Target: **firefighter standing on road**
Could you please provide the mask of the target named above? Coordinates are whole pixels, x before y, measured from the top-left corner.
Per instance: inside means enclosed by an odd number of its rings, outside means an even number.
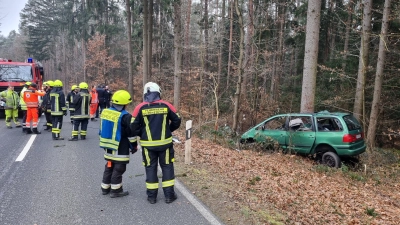
[[[51,92],[50,93],[51,109],[52,125],[52,136],[53,140],[64,140],[64,138],[60,136],[63,120],[63,116],[67,116],[67,110],[65,102],[65,96],[63,92],[63,85],[62,81],[58,80],[54,80],[54,86]]]
[[[88,91],[88,84],[85,82],[80,82],[79,87],[80,91],[73,96],[73,98],[72,105],[73,103],[75,109],[73,123],[72,137],[67,140],[72,141],[78,141],[79,127],[81,125],[80,136],[82,140],[86,139],[88,122],[89,121],[90,99],[90,95]]]
[[[90,95],[91,93],[91,98],[90,111],[90,115],[91,121],[98,121],[95,119],[96,113],[96,111],[98,107],[99,102],[97,90],[96,90],[95,86],[93,86]]]
[[[0,97],[4,99],[6,104],[5,106],[6,124],[7,128],[11,129],[12,128],[11,124],[11,120],[13,120],[17,128],[22,126],[18,120],[18,110],[19,98],[18,93],[14,91],[14,87],[10,85],[9,85],[8,89],[0,93]]]
[[[161,89],[156,83],[150,82],[144,86],[144,101],[135,108],[132,117],[133,121],[131,125],[132,132],[132,136],[140,136],[140,143],[142,147],[142,151],[143,163],[145,167],[146,175],[147,200],[152,204],[156,203],[158,192],[159,180],[157,174],[157,167],[159,162],[162,170],[162,185],[165,197],[165,202],[170,203],[176,200],[177,196],[174,190],[175,177],[173,164],[174,160],[174,152],[172,140],[172,132],[179,128],[181,121],[180,117],[175,108],[168,102],[161,100]]]
[[[26,104],[23,99],[24,97],[24,93],[28,88],[31,83],[29,81],[25,83],[23,88],[21,92],[20,93],[20,106],[23,113],[22,124],[23,129],[21,130],[25,133],[27,131],[26,128],[26,123],[27,109]]]
[[[45,93],[37,90],[37,86],[35,83],[31,83],[29,87],[29,89],[24,92],[24,100],[26,104],[27,108],[27,115],[25,128],[27,134],[31,134],[32,132],[35,134],[39,134],[42,132],[39,132],[37,128],[38,122],[38,111],[39,101],[38,97],[43,95],[44,97]],[[31,121],[32,123],[32,131],[31,128]]]
[[[43,98],[42,105],[42,109],[45,115],[46,121],[46,128],[43,130],[51,131],[52,127],[51,108],[50,93],[53,87],[54,83],[54,82],[50,80],[42,84],[45,85],[45,89],[44,89],[46,92],[45,96]]]
[[[71,124],[73,124],[74,115],[75,107],[73,103],[73,98],[78,92],[78,86],[76,85],[72,85],[71,90],[72,91],[68,93],[66,101],[66,107],[69,109],[70,115]]]
[[[130,141],[131,133],[130,125],[132,117],[125,109],[126,105],[132,102],[131,96],[127,91],[119,90],[112,97],[112,105],[109,109],[104,109],[101,115],[100,129],[99,133],[100,137],[100,147],[105,150],[104,157],[107,161],[105,168],[101,185],[102,194],[105,195],[111,192],[110,197],[114,198],[128,195],[129,191],[123,191],[122,180],[122,176],[126,169],[126,164],[128,164],[130,158],[129,154],[130,149],[132,154],[137,151],[137,145],[136,141]]]

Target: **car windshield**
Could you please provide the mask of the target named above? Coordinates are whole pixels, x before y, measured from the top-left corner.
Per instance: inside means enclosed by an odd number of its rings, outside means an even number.
[[[361,128],[361,126],[359,122],[358,122],[356,118],[355,118],[351,115],[347,115],[343,117],[344,120],[349,131],[351,131],[356,130]]]
[[[32,73],[31,66],[13,65],[0,65],[0,81],[31,81],[33,76],[32,77]]]

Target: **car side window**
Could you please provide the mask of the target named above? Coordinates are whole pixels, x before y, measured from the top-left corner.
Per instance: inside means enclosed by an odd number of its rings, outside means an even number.
[[[277,117],[270,120],[264,123],[261,127],[262,130],[285,130],[286,118],[288,117],[284,116],[280,116],[282,117]]]
[[[327,132],[338,131],[342,131],[343,129],[343,127],[341,123],[337,118],[333,117],[318,117],[317,120],[317,130],[320,132]]]
[[[291,131],[312,131],[313,129],[312,117],[310,116],[291,116],[289,122],[289,127]]]

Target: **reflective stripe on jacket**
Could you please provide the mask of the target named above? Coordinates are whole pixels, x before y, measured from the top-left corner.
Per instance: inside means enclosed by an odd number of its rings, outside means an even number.
[[[24,92],[29,88],[25,87],[24,87],[20,93],[20,102],[21,110],[27,110],[26,104],[23,98],[24,98]]]
[[[90,118],[90,94],[86,91],[88,90],[83,90],[77,94],[76,93],[73,97],[73,104],[75,108],[74,117],[74,119],[77,119]]]
[[[2,92],[1,91],[0,96],[6,99],[6,104],[5,109],[17,109],[18,107],[19,98],[18,93],[12,90],[6,90]]]
[[[54,87],[50,93],[51,109],[51,115],[58,116],[62,116],[67,109],[65,103],[65,96],[62,90],[62,88],[58,87]]]

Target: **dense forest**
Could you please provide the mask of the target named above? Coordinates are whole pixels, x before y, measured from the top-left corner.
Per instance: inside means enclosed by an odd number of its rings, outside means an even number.
[[[362,123],[370,146],[400,146],[400,140],[396,139],[400,131],[400,80],[398,75],[400,71],[400,5],[398,1],[384,0],[219,0],[154,0],[150,1],[96,0],[29,0],[22,11],[19,30],[0,35],[0,57],[22,61],[29,56],[41,61],[45,67],[46,79],[61,79],[68,91],[71,85],[86,80],[90,85],[107,84],[114,90],[123,88],[132,92],[135,104],[141,101],[143,83],[153,81],[161,84],[164,98],[174,103],[185,119],[193,119],[197,132],[208,127],[212,129],[228,129],[239,134],[273,114],[291,112],[335,111],[352,112]]]

